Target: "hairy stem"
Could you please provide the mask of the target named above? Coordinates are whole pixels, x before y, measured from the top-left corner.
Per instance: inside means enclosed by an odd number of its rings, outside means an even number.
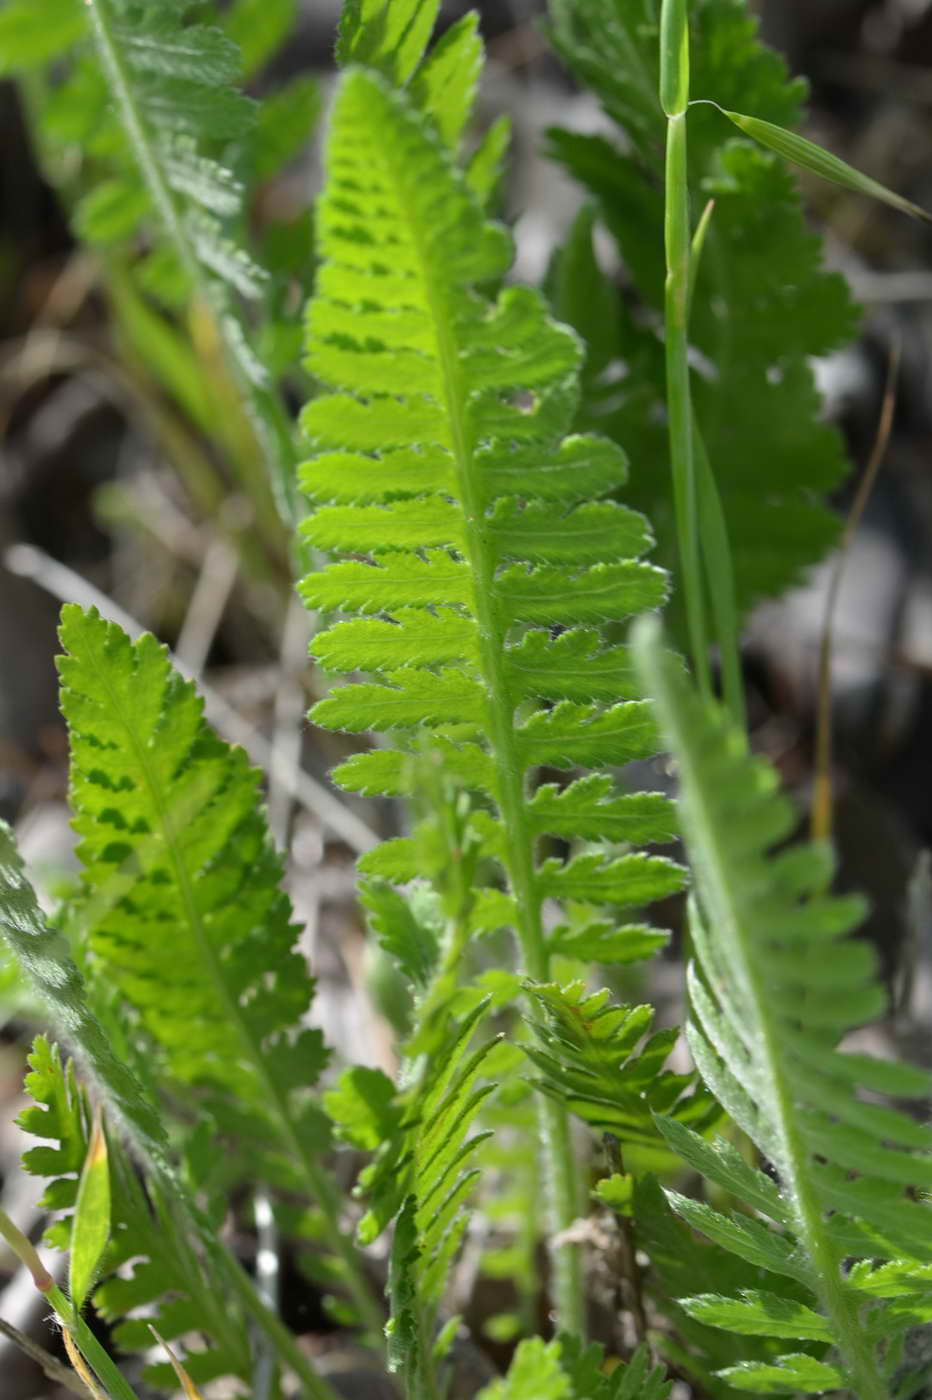
[[[70,1334],[76,1349],[105,1388],[110,1400],[138,1400],[137,1395],[93,1333],[73,1307],[70,1301],[57,1285],[53,1285],[44,1292],[66,1332]]]

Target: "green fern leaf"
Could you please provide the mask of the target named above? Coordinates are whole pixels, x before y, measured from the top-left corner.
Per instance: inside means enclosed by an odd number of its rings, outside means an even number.
[[[173,674],[165,650],[148,635],[134,645],[115,625],[69,604],[62,613],[62,705],[73,743],[71,793],[87,892],[70,913],[165,1053],[171,1072],[182,1080],[227,1083],[245,1103],[260,1104],[268,1093],[260,1048],[284,1066],[301,1061],[310,1078],[323,1064],[317,1036],[305,1037],[300,1048],[288,1037],[311,1002],[313,987],[294,946],[296,931],[280,887],[281,869],[257,811],[258,779],[240,751],[231,751],[207,729],[194,687]]]
[[[424,609],[396,610],[391,619],[360,619],[337,624],[314,641],[314,656],[324,668],[338,672],[356,669],[389,672],[396,670],[401,656],[408,665],[419,666],[441,665],[468,657],[475,664],[478,658],[478,632],[474,620],[445,609],[435,613]]]
[[[844,1378],[838,1369],[805,1354],[791,1353],[780,1357],[776,1363],[746,1362],[723,1370],[720,1375],[740,1390],[763,1394],[818,1394],[835,1391],[844,1384]]]
[[[690,183],[697,196],[716,200],[693,301],[691,336],[709,371],[693,377],[696,413],[718,484],[733,550],[739,606],[743,609],[762,596],[780,592],[831,547],[839,529],[833,516],[812,496],[832,491],[847,470],[839,435],[824,420],[810,361],[844,344],[856,332],[855,312],[842,279],[822,266],[820,245],[804,220],[794,182],[777,159],[745,141],[735,140],[720,115],[700,105],[689,110]],[[638,472],[631,500],[649,514],[663,539],[672,539],[669,474],[662,416],[664,385],[662,353],[598,269],[592,250],[593,210],[611,231],[642,307],[661,306],[664,279],[662,171],[665,117],[657,99],[660,3],[656,0],[622,10],[611,0],[550,0],[551,38],[570,67],[595,94],[624,137],[624,147],[603,137],[559,130],[551,132],[552,154],[586,187],[594,202],[559,261],[553,283],[559,313],[595,341],[580,423],[615,433],[650,469]],[[745,0],[698,0],[689,6],[692,41],[692,92],[792,129],[799,124],[804,84],[788,81],[782,60],[759,43]],[[623,382],[609,370],[616,361],[626,362]],[[762,440],[760,423],[772,428]]]
[[[522,1340],[517,1350],[507,1378],[496,1382],[482,1390],[477,1400],[566,1400],[573,1395],[572,1383],[560,1364],[560,1346],[558,1342],[546,1343],[540,1338]]]
[[[745,1260],[803,1281],[818,1310],[819,1323],[765,1299],[732,1298],[730,1309],[705,1295],[683,1300],[682,1307],[695,1318],[743,1332],[830,1342],[840,1355],[845,1382],[861,1397],[886,1397],[896,1357],[892,1343],[910,1325],[911,1317],[880,1308],[867,1319],[845,1259],[932,1260],[932,1211],[905,1192],[929,1180],[932,1134],[906,1116],[858,1097],[861,1067],[872,1063],[836,1048],[841,1035],[884,1007],[864,945],[847,937],[858,921],[862,902],[824,895],[826,863],[823,852],[769,852],[793,828],[792,810],[777,792],[774,771],[749,755],[744,735],[730,728],[720,709],[697,701],[676,669],[663,659],[656,630],[641,625],[632,641],[645,684],[656,696],[661,722],[681,771],[683,827],[696,874],[696,904],[691,921],[697,963],[690,970],[690,1043],[700,1075],[774,1168],[779,1191],[759,1172],[737,1162],[734,1152],[701,1143],[683,1128],[659,1122],[667,1140],[693,1164],[779,1227],[776,1235],[672,1194],[671,1203],[691,1224]],[[754,1369],[728,1373],[730,1384],[761,1388],[767,1376]],[[916,1084],[915,1072],[892,1066],[880,1072],[893,1085]]]
[[[254,1361],[246,1341],[249,1316],[265,1327],[272,1324],[238,1266],[217,1241],[213,1223],[206,1220],[167,1161],[167,1142],[158,1110],[142,1080],[128,1069],[126,1048],[118,1055],[93,1009],[88,990],[61,934],[46,927],[6,828],[0,826],[0,929],[15,959],[46,1002],[54,1027],[73,1049],[108,1115],[112,1204],[111,1239],[101,1267],[104,1278],[94,1302],[115,1323],[139,1307],[158,1320],[162,1334],[170,1338],[188,1331],[200,1331],[210,1342],[196,1364],[200,1380],[227,1374],[250,1380]],[[22,1128],[50,1144],[30,1148],[23,1159],[27,1170],[50,1179],[43,1204],[60,1218],[49,1228],[48,1241],[53,1247],[68,1248],[80,1172],[86,1159],[91,1118],[71,1065],[64,1069],[58,1051],[41,1036],[35,1043],[27,1086],[34,1102],[19,1117]],[[122,1345],[147,1351],[152,1341],[147,1325],[124,1321],[118,1336]],[[315,1377],[298,1352],[296,1369],[313,1389]],[[136,1260],[132,1277],[109,1277],[112,1270]],[[132,1161],[121,1150],[119,1136],[129,1143]],[[137,1162],[145,1167],[146,1185],[140,1181]],[[167,1374],[156,1368],[152,1376],[164,1383]]]
[[[360,899],[369,914],[372,927],[379,937],[382,947],[394,957],[405,976],[420,990],[426,990],[438,963],[440,952],[440,936],[438,912],[435,906],[423,908],[410,893],[405,897],[383,880],[366,880],[360,888]]]
[[[676,834],[670,803],[661,793],[644,793],[615,795],[615,786],[610,776],[590,775],[559,789],[553,784],[542,785],[535,792],[528,805],[530,821],[536,833],[591,841],[604,840],[637,844],[664,843],[673,840]]]
[[[48,1006],[55,1028],[80,1055],[96,1083],[104,1087],[109,1105],[147,1156],[159,1157],[166,1149],[166,1139],[158,1117],[145,1099],[132,1075],[114,1054],[101,1025],[89,1007],[80,974],[63,935],[49,929],[41,913],[36,896],[27,879],[8,827],[0,822],[0,932],[14,960],[27,975]]]
[[[593,904],[640,905],[676,892],[682,887],[682,871],[677,864],[663,857],[652,857],[638,853],[607,861],[599,854],[580,855],[565,863],[552,858],[545,861],[539,869],[539,886],[547,896]]]
[[[342,9],[336,52],[337,61],[342,65],[362,64],[382,72],[400,87],[408,82],[421,60],[432,32],[439,8],[439,0],[349,0]]]
[[[431,674],[419,668],[412,667],[405,670],[386,673],[386,684],[344,686],[314,707],[313,717],[316,722],[328,727],[358,732],[366,730],[434,724],[483,724],[485,694],[478,682],[458,671],[441,671]]]
[[[49,65],[48,97],[37,117],[46,146],[57,152],[70,146],[82,158],[66,165],[98,173],[97,184],[82,193],[69,178],[66,190],[77,232],[89,242],[124,249],[134,284],[177,313],[193,308],[201,319],[208,317],[250,428],[270,469],[271,491],[282,516],[293,523],[294,457],[292,427],[272,385],[268,339],[251,333],[247,303],[266,300],[270,277],[248,246],[245,234],[246,188],[238,174],[249,169],[263,178],[289,158],[306,135],[318,105],[308,82],[276,95],[266,115],[257,123],[258,106],[237,89],[243,60],[232,34],[242,32],[250,44],[250,66],[261,60],[268,37],[258,34],[259,21],[241,5],[228,19],[228,31],[201,21],[195,0],[158,5],[127,4],[122,0],[54,0],[54,11],[43,17],[45,36],[32,43],[18,3],[0,10],[0,24],[22,27],[23,39],[13,44],[11,66],[18,71]],[[279,2],[263,22],[270,32],[290,22]],[[157,224],[162,240],[152,249],[152,223]]]
[[[419,107],[433,116],[442,139],[453,148],[458,145],[472,109],[483,60],[483,46],[478,31],[478,14],[470,11],[449,28],[436,43],[426,61],[420,66],[412,85],[412,96]]]
[[[360,1225],[360,1239],[368,1243],[397,1215],[392,1249],[389,1288],[393,1314],[388,1327],[390,1369],[402,1373],[412,1393],[437,1360],[428,1350],[454,1258],[468,1222],[465,1204],[479,1174],[472,1161],[488,1134],[471,1131],[482,1106],[494,1086],[483,1081],[484,1068],[495,1042],[488,1042],[469,1052],[469,1043],[489,1004],[481,1003],[449,1032],[419,1084],[405,1096],[403,1120],[383,1144],[373,1164],[364,1171],[360,1184],[370,1196],[370,1208]],[[357,1080],[352,1083],[357,1094],[374,1095],[373,1112],[386,1122],[383,1086]]]
[[[657,747],[657,734],[651,706],[646,702],[621,703],[604,709],[563,700],[548,711],[539,710],[518,729],[516,745],[526,768],[538,765],[560,768],[619,766],[652,752]]]
[[[259,808],[259,779],[240,750],[231,750],[206,726],[194,687],[173,672],[164,649],[148,634],[133,644],[117,626],[69,604],[62,612],[62,704],[72,743],[71,795],[83,872],[83,893],[67,908],[67,923],[89,950],[95,973],[116,988],[147,1038],[164,1073],[205,1093],[204,1106],[239,1143],[242,1174],[306,1191],[323,1209],[327,1240],[340,1261],[362,1316],[374,1325],[378,1314],[338,1220],[335,1190],[319,1159],[328,1142],[328,1125],[312,1089],[328,1057],[319,1031],[301,1027],[313,993],[287,899],[280,888],[282,871]]]
[[[435,89],[431,63],[447,62],[442,46],[418,69],[426,7],[359,2],[344,20],[343,56],[379,69],[347,71],[333,107],[317,230],[322,261],[309,316],[308,367],[323,390],[301,413],[312,456],[300,478],[315,507],[304,529],[314,546],[353,555],[302,581],[301,596],[313,609],[357,615],[317,637],[313,649],[331,669],[375,670],[376,682],[336,687],[312,714],[318,722],[350,729],[410,725],[418,761],[383,752],[355,757],[333,776],[354,791],[418,794],[418,773],[437,771],[449,784],[492,799],[493,820],[471,820],[472,850],[482,854],[468,902],[451,902],[446,921],[459,937],[513,923],[526,972],[545,980],[551,951],[543,934],[542,906],[551,895],[631,908],[680,886],[683,874],[670,862],[621,857],[606,842],[579,863],[539,862],[539,833],[527,807],[537,765],[608,767],[648,756],[656,746],[656,729],[645,705],[610,680],[628,673],[627,660],[600,626],[664,602],[666,576],[642,558],[652,535],[635,513],[599,499],[623,481],[627,460],[611,443],[567,433],[576,406],[580,348],[577,337],[552,321],[538,294],[509,286],[490,296],[511,262],[506,230],[490,222],[448,144],[462,116],[442,131],[431,108]],[[449,968],[420,1004],[429,1024],[413,1045],[434,1057]],[[367,861],[367,868],[399,878],[417,871],[418,848],[409,844]],[[557,1103],[545,1102],[549,1136],[570,1154],[565,1116]],[[569,1183],[557,1210],[566,1226],[577,1214]],[[472,30],[463,26],[453,38],[471,65]],[[552,629],[582,627],[587,633],[557,643]],[[569,1246],[556,1256],[565,1279],[574,1255]],[[455,938],[441,956],[444,965],[463,950]],[[458,104],[471,80],[456,85]]]
[[[676,1075],[663,1067],[677,1037],[675,1030],[649,1034],[653,1013],[650,1007],[612,1006],[607,990],[587,994],[581,981],[567,986],[530,984],[529,990],[535,1013],[532,1023],[537,1036],[524,1046],[525,1053],[543,1075],[538,1086],[564,1103],[600,1134],[608,1133],[617,1138],[626,1152],[635,1148],[640,1169],[668,1167],[671,1159],[653,1119],[656,1112],[668,1113],[676,1124],[687,1122],[700,1130],[718,1116],[718,1110],[705,1090],[696,1090],[693,1076]]]
[[[511,123],[509,117],[502,115],[490,126],[474,152],[466,168],[465,177],[468,185],[484,208],[491,206],[503,174],[503,168],[511,133]]]
[[[597,700],[610,703],[617,700],[639,698],[639,692],[627,648],[614,646],[603,647],[601,635],[595,629],[573,628],[554,637],[542,631],[530,631],[510,649],[507,658],[508,679],[511,692],[517,699],[527,696],[558,700]]]

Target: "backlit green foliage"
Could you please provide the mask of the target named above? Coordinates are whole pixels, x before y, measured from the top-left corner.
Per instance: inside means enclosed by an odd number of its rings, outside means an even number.
[[[281,1138],[305,1152],[318,1148],[322,1129],[317,1112],[308,1111],[307,1093],[326,1060],[319,1031],[299,1030],[314,988],[295,946],[297,934],[288,900],[280,889],[281,863],[272,848],[259,809],[258,778],[241,751],[228,749],[203,722],[201,699],[172,669],[164,650],[149,636],[133,645],[119,628],[73,606],[62,614],[62,706],[71,734],[71,796],[85,891],[68,906],[68,922],[135,1014],[170,1077],[230,1096],[239,1132],[258,1149]],[[274,1148],[267,1169],[292,1176],[286,1163],[276,1164]]]
[[[408,825],[360,859],[360,900],[379,951],[380,1006],[397,1032],[398,1075],[355,1064],[324,1082],[330,1052],[309,1022],[314,990],[264,818],[259,774],[204,723],[201,701],[150,635],[135,642],[94,611],[63,610],[61,673],[81,880],[51,922],[44,919],[6,828],[0,826],[0,936],[71,1060],[40,1036],[30,1058],[27,1169],[48,1178],[49,1243],[72,1250],[71,1281],[129,1352],[150,1347],[150,1319],[168,1341],[182,1340],[191,1377],[253,1395],[335,1397],[238,1259],[255,1207],[308,1249],[303,1262],[340,1321],[395,1374],[406,1400],[435,1400],[460,1391],[451,1277],[468,1227],[493,1236],[475,1273],[512,1287],[483,1319],[486,1338],[517,1347],[476,1400],[668,1400],[674,1387],[658,1357],[712,1400],[743,1391],[910,1400],[926,1380],[923,1327],[932,1324],[932,1134],[886,1100],[928,1096],[930,1075],[846,1050],[841,1037],[884,1009],[869,946],[853,936],[862,905],[829,894],[833,863],[823,848],[789,847],[794,813],[718,707],[697,697],[645,618],[629,646],[626,622],[666,603],[669,575],[646,559],[658,531],[664,563],[674,557],[664,420],[681,417],[678,449],[691,446],[686,360],[693,364],[701,539],[729,703],[743,709],[726,538],[708,505],[722,495],[742,606],[783,587],[835,539],[836,523],[818,502],[844,471],[836,433],[822,421],[810,363],[851,334],[853,314],[841,279],[825,273],[788,173],[701,98],[755,116],[772,147],[837,175],[837,164],[793,138],[803,92],[757,39],[743,0],[551,0],[555,44],[623,132],[623,141],[557,130],[551,148],[591,194],[548,278],[559,324],[540,292],[511,284],[512,239],[489,215],[507,144],[507,120],[477,136],[472,110],[484,56],[474,14],[434,37],[439,0],[346,0],[319,206],[249,242],[255,191],[301,149],[318,106],[315,81],[301,75],[258,105],[240,90],[272,60],[298,16],[296,0],[90,0],[0,1],[0,68],[27,75],[39,154],[82,239],[94,246],[125,337],[242,485],[266,458],[284,519],[294,516],[294,429],[275,379],[296,374],[299,289],[315,282],[306,320],[302,559],[315,561],[300,594],[325,620],[311,651],[335,683],[311,712],[319,726],[386,740],[343,761],[334,777],[347,792],[407,799]],[[684,886],[684,869],[647,849],[676,839],[676,808],[664,794],[626,791],[617,771],[665,742],[674,750],[693,880],[690,1042],[697,1073],[670,1069],[676,1031],[656,1031],[629,969],[670,941],[640,911]],[[689,245],[685,179],[660,187],[666,122],[656,96],[660,13],[693,25],[690,193],[716,197],[695,281],[663,325],[664,217],[678,210],[681,252]],[[622,298],[594,257],[597,220],[614,234],[629,285]],[[341,1144],[364,1157],[353,1204],[339,1188],[329,1155]],[[594,1183],[569,1115],[589,1126],[611,1173]],[[665,399],[664,340],[676,326],[680,391]],[[596,991],[592,965],[609,965],[627,1001]],[[600,1232],[618,1256],[585,1274]],[[160,1362],[145,1380],[172,1394],[175,1374]],[[708,1185],[708,1200],[685,1195],[683,1167]],[[584,1338],[592,1321],[614,1339],[611,1353]]]
[[[110,1142],[109,1165],[112,1200],[110,1241],[97,1272],[101,1280],[93,1295],[96,1310],[115,1327],[115,1339],[121,1350],[146,1352],[152,1346],[150,1320],[168,1341],[195,1331],[209,1342],[205,1348],[188,1356],[188,1370],[199,1383],[231,1375],[247,1382],[253,1365],[246,1318],[229,1296],[223,1270],[205,1252],[206,1230],[193,1230],[180,1182],[150,1174],[144,1188],[132,1163],[118,1142]],[[57,1050],[40,1037],[34,1046],[25,1087],[35,1103],[20,1116],[20,1125],[30,1134],[56,1144],[29,1148],[22,1159],[27,1171],[52,1179],[41,1202],[58,1218],[47,1233],[47,1242],[58,1249],[68,1249],[78,1173],[83,1163],[90,1134],[90,1114],[84,1094],[76,1084],[71,1064],[64,1068]],[[147,1367],[147,1380],[168,1389],[172,1383],[171,1367],[160,1363]]]
[[[929,1092],[928,1073],[837,1048],[843,1034],[884,1010],[870,945],[850,936],[863,912],[863,901],[826,895],[832,868],[829,852],[814,844],[771,853],[792,831],[796,818],[770,767],[749,755],[745,735],[731,727],[718,707],[704,707],[663,657],[655,629],[638,630],[636,653],[681,772],[683,824],[696,882],[691,931],[697,959],[688,972],[692,1014],[688,1039],[700,1073],[734,1122],[745,1131],[774,1172],[767,1176],[725,1141],[708,1142],[684,1125],[664,1118],[659,1126],[675,1152],[750,1212],[729,1215],[673,1192],[672,1206],[696,1230],[771,1276],[766,1285],[730,1297],[708,1291],[681,1302],[696,1320],[739,1333],[819,1344],[812,1356],[792,1350],[772,1363],[748,1362],[726,1373],[731,1385],[764,1393],[818,1392],[849,1386],[863,1400],[883,1400],[901,1363],[903,1336],[911,1325],[932,1318],[928,1293],[921,1282],[932,1264],[932,1211],[918,1195],[932,1183],[932,1135],[927,1126],[863,1093],[909,1097]]]
[[[518,779],[533,766],[606,766],[649,754],[657,741],[645,703],[609,698],[633,694],[625,648],[603,648],[595,623],[657,604],[665,594],[662,574],[638,558],[651,540],[642,520],[620,505],[588,502],[624,479],[624,458],[611,444],[592,438],[557,439],[572,409],[578,348],[574,337],[548,320],[537,295],[512,287],[488,303],[476,285],[505,272],[509,255],[505,231],[487,223],[429,123],[375,76],[355,70],[345,80],[332,117],[328,184],[319,214],[323,263],[309,318],[309,364],[335,391],[312,401],[302,423],[319,450],[303,469],[302,486],[319,504],[303,531],[314,546],[372,556],[337,563],[303,581],[302,594],[311,606],[360,614],[320,635],[313,650],[329,668],[375,671],[378,681],[336,688],[314,711],[315,722],[350,730],[426,731],[456,761],[458,777],[503,810],[521,800],[523,833],[487,822],[489,854],[507,865],[527,861],[527,839],[599,826],[603,811],[615,839],[667,839],[670,824],[665,799],[616,796],[608,782],[580,781],[561,793],[551,787],[526,806]],[[613,857],[605,853],[541,864],[533,878],[536,898],[561,895],[594,904],[637,905],[680,884],[677,868],[653,856]],[[383,750],[358,756],[335,775],[354,790],[395,792],[403,782],[404,757]],[[570,628],[554,643],[539,624]]]
[[[703,1088],[696,1090],[694,1074],[675,1074],[664,1065],[680,1034],[676,1028],[650,1033],[654,1014],[651,1006],[613,1006],[607,989],[587,994],[582,983],[566,985],[529,985],[535,1035],[523,1048],[542,1076],[537,1086],[566,1104],[598,1134],[609,1134],[623,1145],[629,1165],[634,1160],[640,1169],[668,1170],[677,1160],[666,1150],[655,1117],[662,1114],[700,1133],[720,1116],[716,1103]]]
[[[238,1145],[230,1172],[252,1183],[261,1180],[308,1192],[324,1213],[326,1233],[362,1316],[373,1324],[379,1314],[353,1266],[352,1246],[337,1222],[338,1196],[318,1160],[329,1144],[329,1127],[313,1088],[328,1057],[319,1031],[302,1026],[314,989],[304,960],[295,947],[298,931],[280,884],[283,869],[268,835],[259,802],[258,777],[240,750],[230,750],[204,722],[200,698],[171,668],[164,649],[147,635],[134,645],[118,627],[76,607],[65,607],[62,617],[62,708],[69,725],[72,752],[71,795],[83,872],[83,890],[64,911],[68,929],[90,955],[91,974],[120,995],[115,1018],[128,1017],[166,1080],[188,1085],[205,1120]]]
[[[548,1344],[537,1338],[521,1342],[507,1377],[484,1389],[477,1400],[667,1400],[672,1388],[661,1367],[652,1367],[646,1346],[639,1348],[628,1363],[608,1373],[603,1369],[603,1349],[597,1346],[585,1347],[574,1338],[562,1337]]]
[[[633,909],[681,886],[679,867],[661,857],[617,852],[617,840],[666,840],[671,830],[665,798],[621,795],[607,777],[531,791],[534,768],[609,767],[651,754],[657,741],[648,706],[636,696],[625,647],[609,644],[601,625],[663,602],[665,576],[640,558],[652,542],[643,518],[605,497],[625,480],[625,457],[614,445],[592,436],[566,437],[576,403],[580,347],[575,335],[551,321],[538,294],[515,286],[487,294],[508,270],[512,250],[505,230],[489,221],[451,151],[467,114],[474,66],[464,60],[453,87],[454,120],[434,73],[444,48],[418,67],[415,41],[426,12],[411,6],[410,28],[397,12],[378,10],[385,26],[397,20],[405,37],[385,53],[380,33],[343,29],[343,52],[378,64],[379,70],[349,69],[331,114],[325,187],[317,214],[321,268],[308,315],[308,368],[328,389],[306,407],[301,421],[315,453],[302,469],[301,484],[316,505],[302,531],[313,548],[352,555],[303,580],[302,595],[312,608],[351,614],[314,640],[313,651],[329,669],[373,672],[376,679],[337,687],[312,712],[316,723],[353,732],[388,730],[403,747],[355,757],[334,776],[352,790],[391,793],[411,786],[418,762],[437,762],[480,803],[474,822],[486,890],[455,911],[455,953],[463,954],[468,933],[513,926],[526,970],[546,978],[550,954],[542,923],[543,901],[556,898],[588,908]],[[365,873],[401,883],[425,873],[418,840],[394,842],[364,860]],[[540,837],[577,835],[588,828],[597,846],[567,859],[541,858]],[[582,925],[610,961],[624,942],[610,919]],[[553,1205],[565,1225],[576,1213],[567,1175],[564,1197]],[[462,25],[450,42],[473,54],[472,32]],[[637,957],[656,946],[640,927],[633,934]],[[556,1130],[564,1157],[571,1151],[565,1125]]]

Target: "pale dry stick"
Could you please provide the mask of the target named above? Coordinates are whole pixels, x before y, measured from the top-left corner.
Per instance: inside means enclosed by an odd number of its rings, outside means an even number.
[[[0,1317],[0,1334],[32,1360],[42,1371],[46,1377],[82,1400],[88,1400],[93,1394],[77,1375],[66,1367],[55,1357],[32,1339],[17,1328]]]
[[[237,578],[239,564],[238,557],[223,537],[214,537],[209,542],[175,647],[175,659],[178,666],[183,666],[200,681],[213,642]]]
[[[293,793],[278,779],[281,772],[298,770],[300,766],[302,727],[306,706],[306,698],[300,679],[300,671],[307,661],[309,639],[316,626],[316,615],[309,613],[296,595],[292,592],[286,613],[280,647],[279,678],[274,701],[272,751],[276,758],[275,770],[270,775],[268,799],[269,824],[275,844],[283,851],[287,848]]]
[[[845,525],[828,585],[819,655],[816,721],[814,791],[810,828],[813,841],[829,839],[832,829],[832,679],[833,621],[850,546],[860,524],[888,446],[896,404],[896,388],[901,351],[897,341],[891,348],[886,384],[879,422],[869,462],[860,482]]]
[[[303,770],[293,769],[275,753],[269,741],[235,711],[221,695],[202,682],[199,687],[207,717],[227,741],[241,746],[253,762],[281,784],[301,806],[318,819],[358,855],[380,844],[380,837],[360,818],[343,805],[322,785]],[[114,601],[77,573],[32,545],[17,543],[4,551],[3,564],[13,573],[31,580],[62,602],[76,602],[84,607],[95,606],[102,615],[122,627],[134,641],[147,630]],[[184,666],[175,662],[178,672],[188,680],[194,679]]]

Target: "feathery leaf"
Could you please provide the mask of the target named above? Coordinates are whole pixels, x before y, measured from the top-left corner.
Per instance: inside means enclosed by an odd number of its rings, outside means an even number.
[[[646,622],[636,629],[632,643],[645,685],[657,698],[660,721],[680,768],[682,821],[697,885],[691,924],[697,963],[690,970],[690,1046],[703,1079],[773,1167],[780,1198],[763,1174],[737,1164],[733,1153],[701,1143],[682,1128],[658,1121],[669,1142],[712,1179],[774,1222],[779,1232],[672,1195],[671,1203],[691,1224],[747,1261],[803,1282],[818,1311],[793,1309],[762,1294],[724,1301],[704,1295],[682,1301],[692,1317],[741,1332],[831,1343],[841,1358],[839,1369],[861,1400],[886,1397],[896,1360],[894,1342],[915,1319],[882,1306],[867,1317],[844,1260],[905,1257],[923,1264],[932,1259],[932,1211],[907,1194],[929,1180],[932,1135],[907,1116],[859,1098],[858,1066],[836,1045],[844,1033],[884,1007],[864,945],[850,938],[863,904],[824,894],[825,859],[794,850],[771,854],[794,824],[788,802],[777,793],[774,771],[748,753],[745,735],[730,726],[719,706],[701,703],[662,654],[657,630]],[[729,1383],[760,1390],[768,1376],[754,1368],[728,1372]]]
[[[117,989],[166,1075],[196,1088],[219,1128],[237,1141],[243,1175],[306,1190],[324,1211],[326,1235],[362,1316],[374,1326],[379,1315],[339,1223],[337,1195],[319,1158],[328,1145],[328,1126],[313,1090],[327,1057],[320,1032],[301,1025],[314,993],[281,884],[281,862],[271,843],[259,804],[259,780],[242,751],[228,748],[205,723],[196,690],[173,671],[164,649],[148,634],[133,644],[117,626],[70,604],[62,612],[62,708],[69,725],[72,749],[71,792],[84,890],[67,907],[68,924],[89,950],[95,970]]]

